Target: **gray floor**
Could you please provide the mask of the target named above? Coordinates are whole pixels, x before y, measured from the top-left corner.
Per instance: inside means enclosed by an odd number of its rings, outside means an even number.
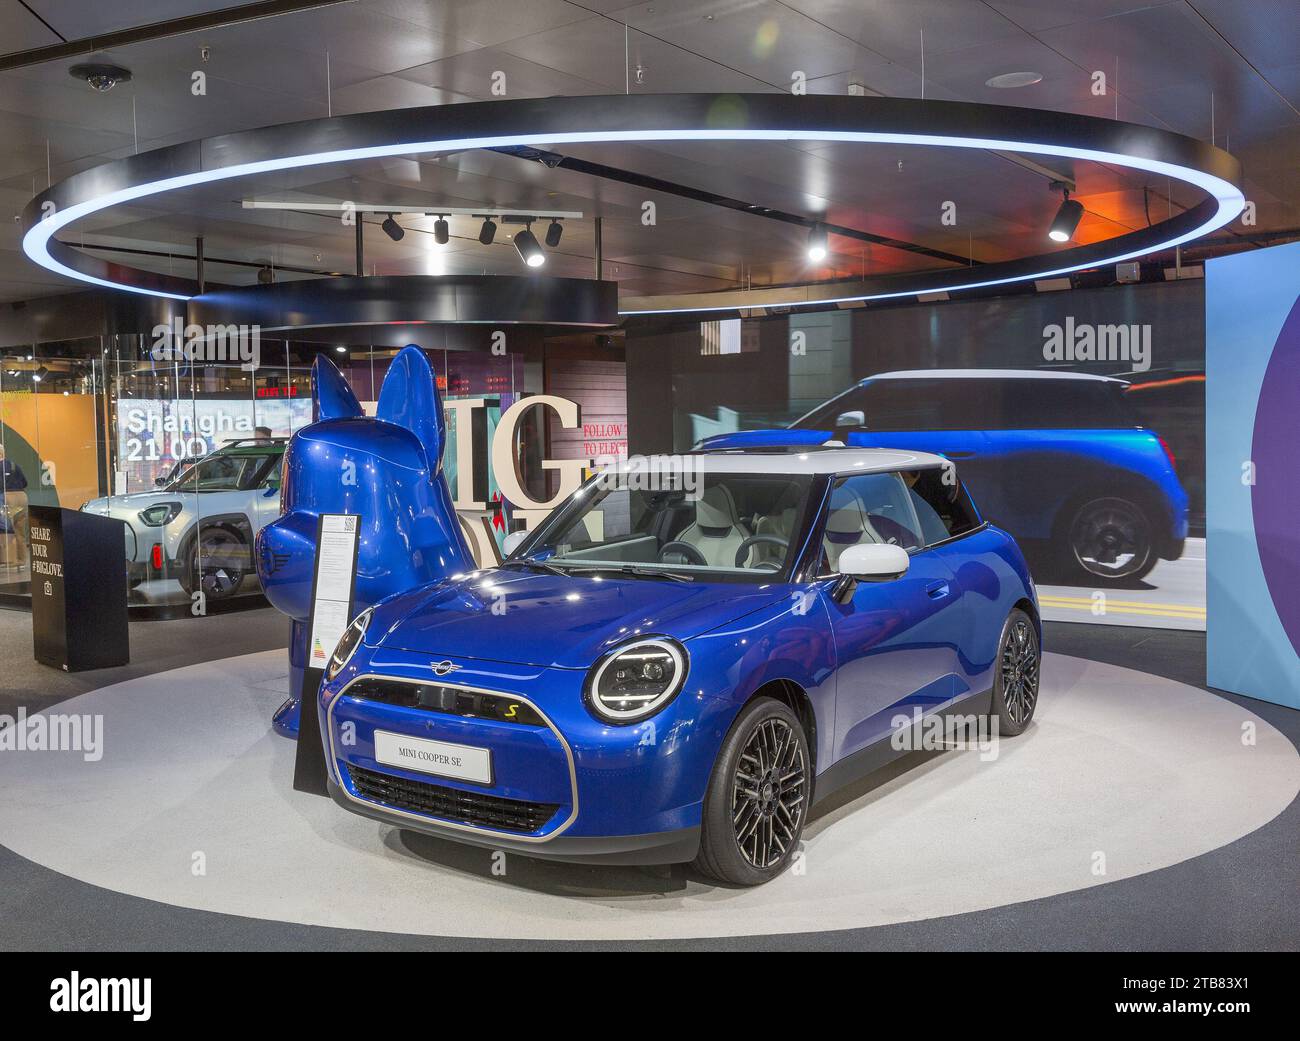
[[[1294,949],[1300,941],[1300,913],[1293,894],[1300,890],[1300,809],[1294,802],[1276,820],[1229,845],[1171,867],[1099,887],[995,909],[896,925],[783,936],[615,944],[622,947],[738,949],[801,948],[846,949],[1052,949]],[[77,882],[0,848],[0,947],[11,949],[401,949],[591,947],[588,943],[557,944],[459,940],[296,925],[179,908]],[[1203,637],[1197,634],[1053,624],[1045,642],[1052,651],[1092,657],[1194,683],[1203,675]],[[170,627],[138,636],[138,648],[151,647],[172,665],[231,656],[275,642],[267,632],[275,614],[262,611],[215,619],[143,624]],[[13,618],[2,618],[0,645],[6,648],[6,694],[30,689],[44,705],[111,682],[106,676],[68,677],[23,664],[30,647]],[[1299,713],[1243,699],[1229,699],[1248,706],[1296,742],[1300,735]],[[136,675],[169,666],[156,664]]]
[[[71,697],[121,681],[198,662],[209,661],[253,651],[287,647],[290,627],[287,617],[265,606],[245,609],[241,606],[202,618],[185,617],[165,620],[134,620],[129,623],[130,664],[117,668],[68,673],[35,662],[32,652],[32,618],[29,610],[0,608],[0,703],[0,713],[12,716],[21,704],[31,713]]]

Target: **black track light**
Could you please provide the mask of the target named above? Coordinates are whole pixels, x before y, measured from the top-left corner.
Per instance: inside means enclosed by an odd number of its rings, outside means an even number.
[[[1069,198],[1069,189],[1062,184],[1059,188],[1065,196],[1052,222],[1047,236],[1053,241],[1061,243],[1069,241],[1073,236],[1080,222],[1084,212],[1084,207],[1077,201]]]
[[[390,239],[396,242],[401,240],[404,236],[404,230],[395,220],[391,212],[381,224],[382,229]]]
[[[819,262],[825,259],[828,253],[828,237],[825,225],[817,224],[810,229],[808,240],[807,251],[808,258],[812,261]]]
[[[544,240],[547,247],[554,248],[558,246],[561,240],[563,230],[561,224],[555,219],[553,219],[548,227]]]
[[[528,267],[539,267],[545,263],[545,254],[533,233],[528,228],[515,234],[513,240],[518,253]]]
[[[497,228],[497,225],[489,218],[485,218],[478,237],[481,244],[490,245],[494,240]]]
[[[437,244],[444,245],[448,243],[449,239],[449,228],[448,221],[443,217],[439,217],[434,224],[434,237]]]

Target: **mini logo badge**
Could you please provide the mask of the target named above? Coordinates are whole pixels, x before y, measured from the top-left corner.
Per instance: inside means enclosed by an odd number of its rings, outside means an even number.
[[[446,676],[452,672],[457,670],[461,667],[448,660],[433,663],[431,667],[433,672],[440,677]]]

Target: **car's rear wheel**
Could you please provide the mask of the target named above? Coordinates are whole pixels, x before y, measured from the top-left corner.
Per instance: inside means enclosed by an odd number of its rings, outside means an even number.
[[[999,734],[1007,736],[1017,736],[1025,731],[1033,717],[1038,700],[1041,664],[1041,651],[1035,626],[1029,616],[1023,610],[1015,609],[1010,614],[1004,626],[999,645],[996,671],[993,689],[993,710],[998,719]]]
[[[1067,536],[1070,561],[1079,578],[1112,582],[1131,582],[1142,578],[1152,570],[1158,559],[1154,544],[1151,523],[1146,512],[1140,505],[1126,498],[1109,496],[1091,499],[1081,504],[1074,514],[1069,526]]]
[[[706,874],[725,883],[746,886],[760,885],[784,871],[797,851],[807,814],[812,779],[807,738],[798,717],[788,706],[772,698],[760,697],[746,705],[729,731],[715,763],[704,805],[701,845],[695,865]]]
[[[196,589],[202,589],[208,600],[221,600],[233,595],[241,585],[249,567],[250,558],[248,546],[239,534],[224,527],[213,527],[203,530],[185,555],[178,580],[187,594],[193,594]]]

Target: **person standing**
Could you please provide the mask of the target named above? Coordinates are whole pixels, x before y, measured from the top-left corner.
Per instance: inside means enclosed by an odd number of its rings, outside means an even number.
[[[27,479],[21,468],[6,457],[3,443],[0,443],[0,491],[3,497],[3,510],[0,514],[0,543],[3,547],[3,562],[7,568],[22,568],[26,560]]]

